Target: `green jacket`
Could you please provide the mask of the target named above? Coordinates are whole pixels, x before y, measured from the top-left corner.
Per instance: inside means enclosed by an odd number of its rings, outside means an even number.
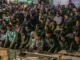
[[[8,30],[7,30],[5,38],[5,42],[11,41],[9,42],[13,43],[16,42],[18,37],[17,34],[17,32],[13,30],[12,31]]]

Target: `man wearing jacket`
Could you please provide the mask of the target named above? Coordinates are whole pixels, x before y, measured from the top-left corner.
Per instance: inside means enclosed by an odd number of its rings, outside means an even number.
[[[75,37],[73,42],[71,43],[69,51],[79,51],[80,53],[80,34],[77,34]]]
[[[0,33],[0,47],[4,47],[5,38],[6,28],[4,27],[2,27]]]
[[[62,50],[68,50],[70,45],[70,41],[68,39],[65,35],[66,34],[62,32],[60,35],[58,42],[58,43],[57,47],[55,51],[56,53]]]
[[[56,41],[53,37],[52,39],[52,36],[51,31],[47,31],[45,35],[46,35],[46,36],[43,43],[43,50],[45,51],[49,51],[47,52],[51,53],[55,51]]]
[[[14,30],[13,30],[11,25],[8,25],[7,27],[7,31],[5,37],[5,47],[7,47],[14,48],[15,46],[15,44],[17,40],[18,36],[17,37],[17,32]]]

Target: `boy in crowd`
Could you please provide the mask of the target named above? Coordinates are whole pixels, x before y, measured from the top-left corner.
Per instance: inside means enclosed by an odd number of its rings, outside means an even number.
[[[73,42],[71,43],[69,51],[71,52],[72,51],[79,51],[80,53],[80,34],[77,34],[75,37]]]
[[[58,43],[59,41],[59,43],[55,51],[56,53],[62,50],[66,50],[69,49],[69,44],[70,46],[69,42],[70,43],[67,38],[66,39],[65,33],[61,33],[59,39]]]
[[[36,34],[33,30],[30,35],[29,43],[26,45],[27,49],[31,52],[34,50],[35,46],[36,36]]]
[[[45,35],[46,35],[43,43],[43,50],[48,52],[49,53],[54,52],[55,51],[55,47],[57,43],[56,44],[56,39],[53,38],[52,35],[51,31],[47,31]]]
[[[7,25],[7,31],[5,37],[5,42],[4,46],[6,47],[15,48],[15,44],[17,40],[18,36],[17,37],[17,32],[14,30],[13,30],[11,25]]]
[[[38,32],[36,36],[35,47],[37,51],[38,52],[42,52],[43,48],[43,40],[41,34],[41,32]]]
[[[0,47],[4,47],[5,37],[6,32],[6,28],[4,27],[2,27],[0,33]]]

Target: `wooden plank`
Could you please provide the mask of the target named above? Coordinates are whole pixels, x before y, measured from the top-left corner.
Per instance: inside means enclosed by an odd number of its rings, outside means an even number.
[[[36,53],[25,52],[28,54],[32,54],[42,56],[54,57],[58,58],[60,56],[57,54],[50,54],[52,55],[45,54],[41,54],[36,52]]]
[[[60,60],[80,60],[80,57],[76,57],[68,56],[62,56]]]
[[[71,56],[75,56],[80,57],[80,52],[68,53],[64,50],[63,50],[59,52],[59,54],[64,55]]]
[[[41,60],[41,59],[46,60],[50,60],[51,59],[55,60],[59,60],[59,55],[57,54],[49,54],[51,55],[45,54],[36,53],[28,52],[23,52],[27,54],[25,57],[17,56],[17,57],[21,59],[25,59],[29,57],[37,57]]]

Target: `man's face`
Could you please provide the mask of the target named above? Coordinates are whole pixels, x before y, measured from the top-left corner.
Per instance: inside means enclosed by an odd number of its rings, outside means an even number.
[[[2,33],[6,32],[4,31],[6,30],[1,30]]]
[[[24,21],[27,21],[26,17],[25,19],[24,17]]]
[[[36,36],[36,39],[39,40],[42,38],[40,36]]]
[[[39,21],[42,23],[44,23],[44,21],[42,20]]]
[[[7,26],[7,30],[11,30],[12,28]]]
[[[80,37],[75,37],[75,41],[78,42],[80,41]]]
[[[44,29],[47,30],[48,30],[48,27],[46,25]]]
[[[78,20],[76,23],[76,26],[79,26],[80,24],[80,22]]]
[[[68,16],[67,15],[63,16],[66,18],[64,19],[68,19]]]
[[[50,19],[47,19],[47,22],[50,22]]]
[[[59,15],[60,14],[56,14],[57,18]]]
[[[36,25],[36,29],[39,29],[39,27],[40,26]]]
[[[1,22],[3,20],[1,19],[0,19]]]
[[[79,33],[77,31],[73,31],[74,36],[75,35]]]
[[[21,26],[17,25],[16,24],[16,28],[19,28]]]
[[[48,38],[52,35],[50,33],[46,33],[46,37]]]
[[[65,40],[66,39],[62,36],[61,35],[61,40]]]

